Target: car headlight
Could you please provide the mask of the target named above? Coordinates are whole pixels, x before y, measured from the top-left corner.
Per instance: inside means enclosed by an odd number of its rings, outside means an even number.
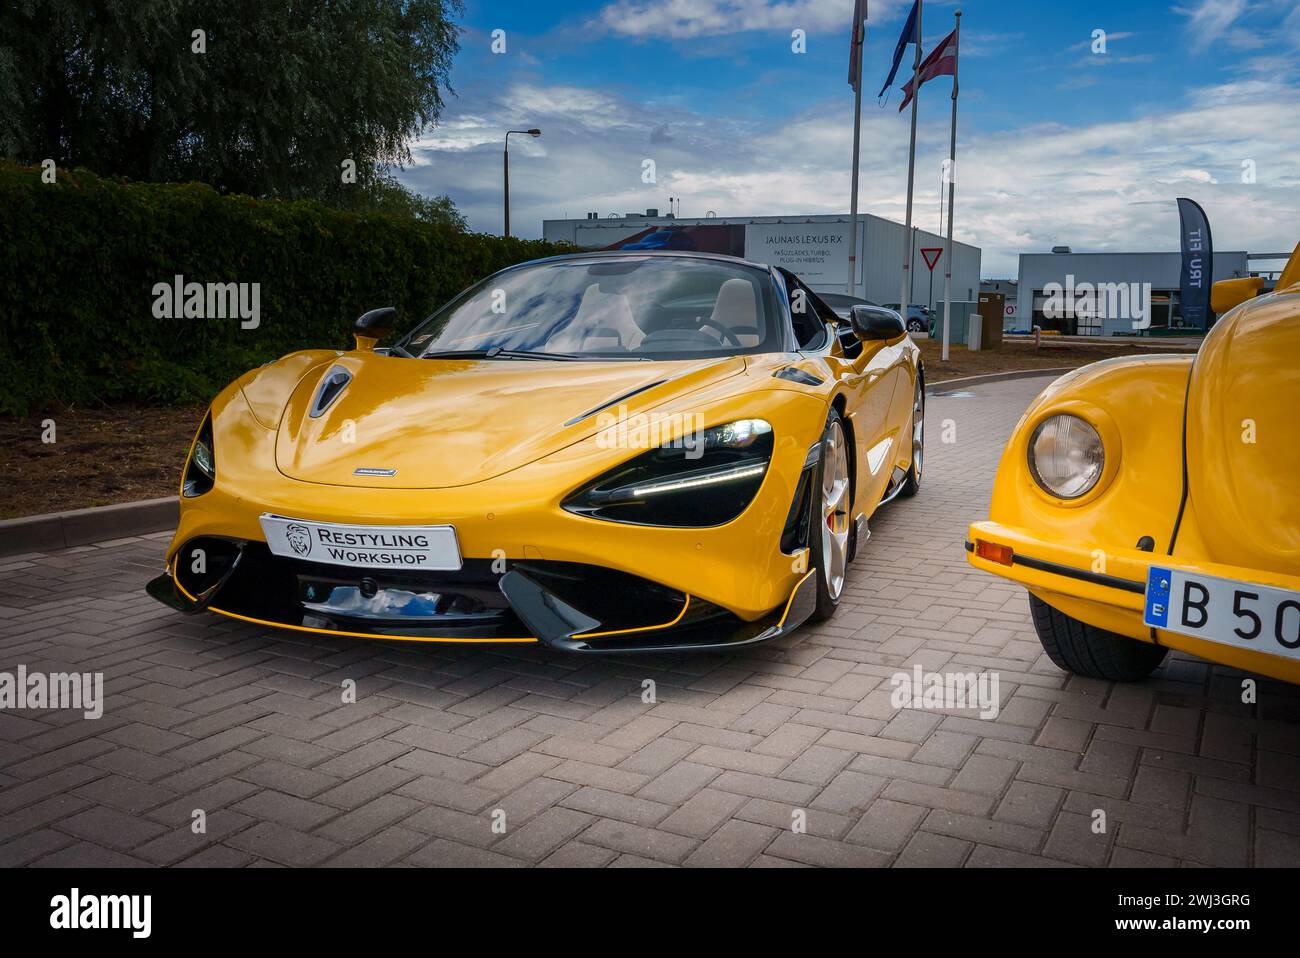
[[[746,509],[759,490],[771,458],[773,443],[772,427],[765,420],[749,419],[728,423],[685,436],[644,453],[606,473],[568,497],[561,505],[568,511],[605,520],[660,526],[697,527],[720,525],[735,519]]]
[[[1103,442],[1096,428],[1082,418],[1068,414],[1057,414],[1046,419],[1033,430],[1028,447],[1028,463],[1035,481],[1049,494],[1062,499],[1076,499],[1090,491],[1102,476],[1105,460]]]
[[[210,413],[205,417],[185,468],[181,494],[186,497],[196,497],[209,491],[214,486],[216,469],[211,417]]]

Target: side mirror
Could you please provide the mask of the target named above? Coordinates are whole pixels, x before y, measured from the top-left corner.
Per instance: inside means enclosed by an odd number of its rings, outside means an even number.
[[[1257,295],[1264,285],[1264,279],[1260,277],[1246,277],[1218,281],[1213,284],[1211,291],[1211,307],[1215,313],[1223,314]]]
[[[353,331],[357,350],[373,350],[376,344],[393,331],[396,309],[392,307],[383,307],[368,311],[360,316],[355,322]]]
[[[906,335],[906,330],[899,312],[883,307],[864,305],[854,305],[850,311],[850,321],[852,329],[859,339],[865,342],[897,339]]]

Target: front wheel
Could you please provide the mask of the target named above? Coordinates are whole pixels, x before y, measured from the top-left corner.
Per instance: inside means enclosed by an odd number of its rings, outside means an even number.
[[[911,424],[912,455],[908,473],[903,482],[903,486],[899,494],[904,497],[914,497],[919,490],[924,462],[924,408],[925,404],[924,385],[919,369],[916,376]]]
[[[821,457],[817,472],[816,495],[812,497],[809,542],[811,564],[815,572],[816,592],[816,607],[809,617],[813,621],[824,621],[833,615],[841,599],[846,577],[850,546],[851,514],[851,492],[848,443],[839,413],[832,408],[821,441]]]
[[[1119,635],[1084,623],[1059,611],[1031,593],[1029,597],[1031,616],[1042,645],[1050,659],[1063,670],[1083,676],[1112,681],[1135,681],[1145,678],[1161,664],[1168,652],[1165,647]]]
[[[927,327],[919,320],[913,319],[908,321],[907,326],[907,330],[910,332],[924,332]]]

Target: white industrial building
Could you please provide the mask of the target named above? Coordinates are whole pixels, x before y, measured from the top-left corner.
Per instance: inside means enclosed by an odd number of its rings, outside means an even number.
[[[760,216],[684,218],[658,215],[655,209],[642,214],[611,215],[601,218],[589,213],[586,218],[544,220],[542,237],[549,241],[564,241],[586,249],[611,249],[631,241],[651,244],[640,248],[693,248],[736,255],[791,270],[817,292],[846,292],[851,221],[849,215]],[[944,265],[940,254],[932,275],[922,250],[944,248],[944,239],[935,233],[913,228],[910,249],[905,225],[870,214],[859,214],[856,292],[876,304],[898,303],[904,255],[911,255],[912,304],[939,305],[943,303]],[[975,302],[980,285],[981,249],[954,240],[952,295],[954,302]]]
[[[1145,301],[1149,308],[1150,329],[1176,328],[1183,324],[1179,308],[1182,259],[1180,252],[1074,253],[1067,247],[1057,247],[1055,252],[1021,254],[1019,260],[1017,327],[1027,329],[1034,327],[1081,335],[1134,334],[1144,321],[1134,304]],[[1214,251],[1212,281],[1251,275],[1249,260],[1257,259],[1244,251]],[[1064,310],[1052,310],[1051,296],[1059,286],[1064,296]],[[1093,308],[1075,308],[1075,303],[1092,296]]]

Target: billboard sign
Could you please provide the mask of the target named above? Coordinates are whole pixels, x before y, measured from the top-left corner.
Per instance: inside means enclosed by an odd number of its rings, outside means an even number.
[[[784,223],[780,224],[749,224],[745,226],[744,256],[753,261],[787,269],[815,288],[847,284],[850,223]],[[861,284],[864,227],[859,224],[859,259],[855,282]]]

